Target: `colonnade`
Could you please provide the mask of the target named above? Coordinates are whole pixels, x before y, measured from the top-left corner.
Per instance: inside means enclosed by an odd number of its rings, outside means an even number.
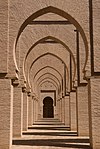
[[[83,0],[85,1],[76,0],[74,3],[73,0],[58,0],[57,2],[54,0],[41,2],[23,0],[2,0],[0,8],[0,84],[0,149],[11,149],[13,138],[18,138],[22,137],[23,131],[27,131],[33,124],[37,124],[39,120],[43,119],[43,99],[48,96],[53,99],[54,115],[54,119],[57,119],[70,130],[76,132],[78,136],[82,136],[89,137],[90,141],[90,145],[92,149],[100,149],[100,77],[100,61],[99,54],[100,56],[99,32],[98,30],[100,22],[99,15],[99,1],[91,0]]]
[[[99,115],[98,111],[99,111],[99,106],[96,101],[98,98],[97,94],[99,94],[99,92],[97,92],[98,86],[97,86],[99,79],[97,78],[91,78],[88,83],[84,86],[77,87],[76,89],[69,93],[64,97],[57,100],[57,118],[71,130],[76,131],[79,136],[85,136],[90,137],[91,145],[93,145],[95,149],[99,148],[99,137],[98,139],[99,134],[97,130],[99,126]],[[12,138],[15,137],[13,138],[21,137],[23,131],[27,131],[28,127],[33,125],[37,120],[38,122],[38,99],[37,99],[26,91],[27,90],[22,90],[22,88],[18,85],[13,85],[10,79],[0,79],[0,84],[3,88],[3,90],[0,90],[0,94],[2,95],[2,99],[0,103],[0,110],[2,113],[0,124],[1,128],[0,134],[1,132],[0,139],[0,147],[2,147],[5,149],[10,147],[12,143]],[[94,109],[98,110],[95,112]],[[90,86],[90,82],[91,84],[91,89]],[[3,113],[2,109],[4,109]]]

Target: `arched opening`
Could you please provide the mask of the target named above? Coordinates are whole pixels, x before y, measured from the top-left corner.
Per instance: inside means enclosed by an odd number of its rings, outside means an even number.
[[[52,98],[48,96],[49,97],[45,97],[43,101],[43,118],[54,118],[54,113],[53,100]]]

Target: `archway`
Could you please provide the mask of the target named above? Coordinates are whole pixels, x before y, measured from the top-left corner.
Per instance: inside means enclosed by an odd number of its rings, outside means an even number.
[[[71,15],[64,11],[58,8],[51,6],[49,6],[44,8],[40,10],[39,10],[28,17],[23,23],[20,27],[18,32],[14,46],[14,50],[15,50],[14,52],[16,56],[16,49],[19,38],[22,33],[26,27],[30,24],[32,24],[33,21],[37,18],[43,15],[51,12],[60,16],[61,16],[66,19],[76,27],[76,28],[80,33],[84,42],[86,55],[85,58],[86,58],[84,63],[83,72],[85,72],[85,68],[88,60],[88,44],[86,36],[83,29],[80,25]],[[25,58],[25,62],[26,60],[28,55],[35,45],[36,46],[39,42],[36,43],[30,48]],[[17,68],[17,63],[15,58],[15,63]],[[72,55],[74,54],[69,50]]]
[[[53,100],[51,97],[48,96],[44,98],[43,103],[43,118],[54,118],[54,113]]]

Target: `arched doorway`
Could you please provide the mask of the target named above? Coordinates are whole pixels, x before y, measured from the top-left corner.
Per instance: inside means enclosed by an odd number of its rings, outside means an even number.
[[[49,97],[45,97],[43,101],[43,118],[54,118],[54,113],[53,100],[52,98],[48,96]]]

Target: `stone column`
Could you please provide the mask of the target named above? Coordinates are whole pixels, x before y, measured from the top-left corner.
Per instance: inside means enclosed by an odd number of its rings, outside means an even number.
[[[37,101],[37,108],[38,106],[37,111],[37,119],[40,120],[41,118],[41,106],[38,100]]]
[[[64,96],[61,101],[62,101],[62,123],[65,123],[65,101]]]
[[[59,119],[59,98],[57,101],[57,119]]]
[[[58,99],[58,117],[60,121],[60,99]]]
[[[91,147],[94,149],[100,149],[100,77],[91,77],[89,81],[87,82],[89,82],[88,86],[89,102],[89,125],[90,131],[89,129],[90,139]]]
[[[0,79],[0,149],[10,149],[10,148],[12,144],[12,123],[13,117],[12,119],[13,109],[13,86],[11,84],[11,80],[7,79]]]
[[[33,100],[31,95],[28,95],[28,126],[32,126],[33,124]]]
[[[23,93],[23,131],[27,131],[28,125],[28,99],[27,92],[25,90]]]
[[[62,123],[62,99],[60,97],[60,120]]]
[[[64,97],[65,99],[65,125],[68,127],[70,127],[70,106],[69,95],[68,95]]]
[[[78,118],[78,135],[81,136],[89,136],[89,122],[88,107],[88,89],[87,85],[85,86],[83,86],[77,87],[77,102],[78,106],[77,104]]]
[[[36,110],[36,116],[35,114],[36,118],[36,122],[38,119],[38,100],[36,98],[36,105],[35,110],[36,108],[35,112]]]
[[[22,133],[23,121],[23,98],[22,87],[21,89],[20,85],[14,85],[13,100],[13,137],[21,137]]]
[[[57,103],[56,106],[52,106],[54,107],[54,118],[57,119],[58,118],[57,107]]]
[[[33,105],[33,114],[34,120],[33,118],[33,123],[35,123],[36,119],[36,98],[34,96]]]
[[[77,131],[77,120],[76,107],[76,92],[74,91],[72,92],[70,92],[70,109],[71,123],[71,130],[73,131]]]
[[[41,101],[41,120],[43,117],[43,103]]]

